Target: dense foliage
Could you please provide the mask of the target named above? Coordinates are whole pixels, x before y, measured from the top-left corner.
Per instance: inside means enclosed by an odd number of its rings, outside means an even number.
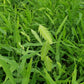
[[[0,84],[84,84],[84,56],[84,1],[82,0],[0,0]]]

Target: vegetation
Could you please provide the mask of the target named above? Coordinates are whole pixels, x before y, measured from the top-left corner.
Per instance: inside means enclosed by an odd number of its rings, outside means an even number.
[[[0,0],[0,84],[84,84],[84,0]]]

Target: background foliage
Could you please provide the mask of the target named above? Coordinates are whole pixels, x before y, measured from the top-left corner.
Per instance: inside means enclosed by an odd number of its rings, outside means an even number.
[[[83,72],[84,66],[84,16],[84,1],[82,0],[0,0],[0,84],[84,84],[84,70]]]

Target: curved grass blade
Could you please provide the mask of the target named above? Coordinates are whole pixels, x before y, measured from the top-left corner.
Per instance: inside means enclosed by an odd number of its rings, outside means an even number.
[[[45,68],[44,70],[45,74],[46,78],[45,76],[47,83],[52,84],[56,84],[52,78],[50,76],[46,70]]]
[[[0,67],[3,67],[3,69],[6,74],[7,79],[9,79],[11,83],[12,84],[16,84],[16,82],[15,81],[9,68],[9,66],[5,61],[0,59]],[[6,80],[5,79],[5,81],[6,81]]]

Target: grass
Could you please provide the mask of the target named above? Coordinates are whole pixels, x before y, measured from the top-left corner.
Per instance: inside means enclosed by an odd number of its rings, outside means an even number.
[[[84,84],[84,34],[84,1],[82,0],[0,0],[0,84]]]

